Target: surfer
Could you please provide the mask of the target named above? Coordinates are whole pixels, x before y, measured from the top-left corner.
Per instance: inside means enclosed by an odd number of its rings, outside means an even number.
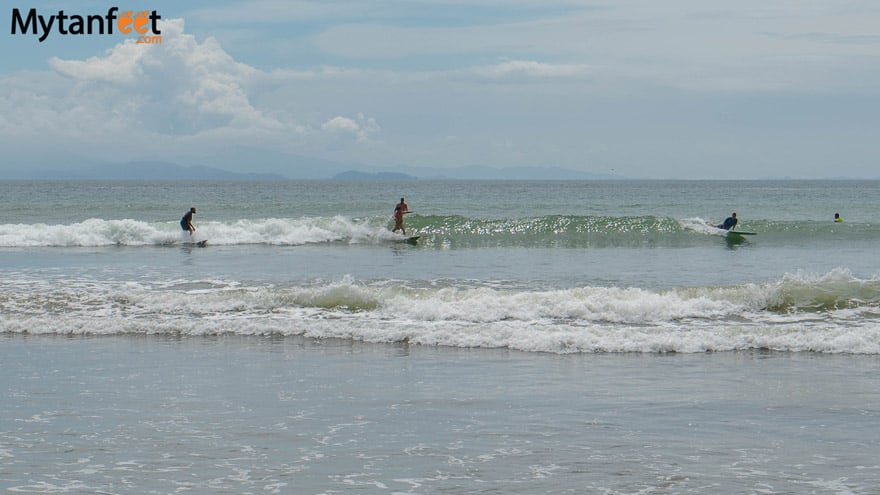
[[[843,219],[841,218],[839,213],[835,213],[834,216],[834,222],[837,223],[843,223]]]
[[[714,225],[710,222],[707,222],[709,225],[719,229],[728,230],[734,230],[738,222],[737,215],[734,211],[731,216],[725,219],[723,223],[718,225]]]
[[[406,232],[404,224],[404,215],[410,213],[407,203],[405,202],[405,198],[402,197],[399,203],[395,206],[394,211],[393,218],[395,222],[395,226],[391,231],[396,233],[398,230],[402,230],[403,235],[406,235]]]
[[[196,207],[191,207],[189,211],[185,213],[180,222],[181,227],[183,231],[189,232],[191,237],[196,229],[192,222],[192,218],[196,211]]]

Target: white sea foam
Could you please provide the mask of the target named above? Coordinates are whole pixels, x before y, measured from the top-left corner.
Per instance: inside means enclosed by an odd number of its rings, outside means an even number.
[[[278,245],[296,245],[331,242],[374,243],[399,239],[398,235],[387,230],[384,219],[355,219],[339,216],[329,217],[276,218],[234,221],[230,222],[204,222],[197,225],[196,239],[209,239],[212,245],[259,244]],[[65,225],[23,224],[10,224],[0,225],[0,247],[82,247],[124,245],[133,246],[152,246],[177,244],[184,238],[177,222],[148,222],[128,219],[116,220],[89,219],[82,222]]]
[[[75,280],[2,283],[0,331],[20,333],[73,334],[185,334],[302,335],[319,338],[342,338],[378,342],[406,341],[419,344],[470,347],[504,347],[528,351],[553,352],[698,352],[762,348],[780,350],[880,354],[880,281],[857,279],[842,269],[821,276],[792,274],[774,283],[720,288],[697,288],[654,291],[636,288],[589,287],[542,291],[510,290],[494,287],[410,287],[387,284],[370,285],[347,278],[336,282],[288,287],[263,286],[255,287],[215,280],[172,281],[165,284],[115,283]]]
[[[679,220],[679,223],[683,229],[705,235],[725,236],[727,232],[721,230],[709,224],[709,221],[699,217],[692,217]]]

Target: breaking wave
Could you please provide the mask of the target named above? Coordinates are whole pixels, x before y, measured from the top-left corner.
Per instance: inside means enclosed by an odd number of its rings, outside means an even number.
[[[550,215],[531,218],[487,219],[458,216],[412,216],[407,218],[408,230],[422,236],[422,246],[458,247],[512,246],[589,248],[598,247],[686,246],[709,241],[722,235],[699,217],[678,219],[668,217],[638,216],[631,217]],[[210,221],[199,223],[195,239],[209,239],[212,245],[297,245],[323,243],[379,243],[399,240],[399,236],[388,231],[391,224],[389,217],[356,218],[333,216],[320,217],[245,219],[226,221]],[[176,222],[151,222],[129,219],[115,220],[89,219],[82,222],[63,225],[28,224],[0,224],[0,247],[36,247],[159,246],[176,245],[185,240]],[[751,221],[743,229],[757,232],[761,243],[801,243],[827,239],[837,240],[880,237],[880,227],[868,225],[836,225],[826,222],[783,222]]]
[[[842,268],[822,275],[790,274],[772,283],[719,287],[697,287],[655,291],[638,288],[588,287],[552,290],[507,289],[487,284],[464,286],[441,283],[363,282],[348,278],[328,283],[319,281],[293,286],[246,286],[237,282],[213,280],[175,280],[167,283],[21,280],[0,283],[0,333],[63,334],[286,335],[463,347],[500,347],[532,352],[695,352],[761,349],[839,353],[880,354],[880,278],[858,279]]]

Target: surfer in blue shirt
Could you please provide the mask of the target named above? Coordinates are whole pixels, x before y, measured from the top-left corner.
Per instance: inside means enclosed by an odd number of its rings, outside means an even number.
[[[737,213],[733,212],[730,217],[726,218],[722,224],[716,226],[716,228],[727,230],[734,230],[738,222],[737,217]]]
[[[189,211],[183,216],[180,222],[181,227],[183,231],[188,231],[191,237],[194,231],[196,230],[192,222],[192,218],[196,211],[196,207],[191,207]]]
[[[730,217],[726,218],[722,224],[715,225],[711,222],[707,220],[707,224],[712,227],[719,229],[728,230],[734,230],[738,222],[737,217],[737,213],[733,212]]]

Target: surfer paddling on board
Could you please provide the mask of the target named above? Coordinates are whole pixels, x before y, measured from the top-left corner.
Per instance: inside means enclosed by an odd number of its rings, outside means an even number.
[[[737,215],[734,211],[731,216],[725,219],[723,223],[718,225],[714,225],[710,222],[707,222],[707,224],[716,228],[731,231],[729,230],[734,230],[738,222]]]
[[[402,197],[399,203],[395,206],[394,211],[393,218],[395,222],[395,226],[393,227],[392,232],[402,231],[403,235],[406,235],[406,232],[404,224],[404,215],[410,213],[411,213],[406,202],[405,203],[405,198]]]
[[[196,229],[192,222],[192,218],[196,211],[196,207],[191,207],[189,211],[185,213],[180,222],[181,227],[183,231],[189,232],[191,237]]]

